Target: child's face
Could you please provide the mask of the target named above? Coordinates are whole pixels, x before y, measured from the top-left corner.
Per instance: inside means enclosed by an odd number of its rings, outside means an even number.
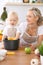
[[[9,18],[9,21],[11,25],[16,25],[17,23],[17,19],[13,17]]]

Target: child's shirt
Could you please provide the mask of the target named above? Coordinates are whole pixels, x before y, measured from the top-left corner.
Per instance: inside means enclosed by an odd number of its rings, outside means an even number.
[[[5,35],[9,37],[15,37],[18,32],[19,34],[19,31],[17,27],[17,26],[12,25],[8,25],[4,28],[3,33],[3,35]]]

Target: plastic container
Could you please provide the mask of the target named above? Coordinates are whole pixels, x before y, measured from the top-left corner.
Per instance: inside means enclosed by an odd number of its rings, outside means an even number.
[[[4,48],[7,50],[17,50],[19,47],[19,39],[17,40],[4,40]]]

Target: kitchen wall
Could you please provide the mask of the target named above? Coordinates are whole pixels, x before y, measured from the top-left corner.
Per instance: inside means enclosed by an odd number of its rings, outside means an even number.
[[[6,2],[8,1],[5,0],[0,0],[0,17],[3,10],[3,6],[4,7]]]
[[[8,14],[10,11],[16,11],[17,12],[19,17],[19,21],[22,22],[26,21],[26,15],[28,10],[33,7],[36,7],[40,9],[43,16],[43,5],[21,5],[17,4],[19,5],[6,5]]]
[[[21,2],[20,1],[22,2],[22,0],[0,0],[0,17],[3,11],[3,8],[7,2],[19,2],[17,1]]]
[[[10,11],[13,11],[13,10],[16,11],[18,13],[18,15],[21,22],[26,21],[25,19],[26,19],[26,14],[28,10],[33,7],[38,7],[40,9],[43,16],[43,5],[37,5],[37,4],[36,5],[5,5],[6,2],[7,2],[8,0],[7,1],[5,0],[3,1],[3,0],[0,0],[0,17],[3,11],[3,8],[5,6],[7,7],[7,12],[9,13]],[[10,1],[10,0],[9,0]]]
[[[4,4],[8,1],[4,0],[5,1],[1,0],[0,1],[0,17],[3,11],[3,9],[4,5],[7,9],[8,14],[10,11],[16,11],[18,14],[20,23],[21,22],[25,22],[26,20],[26,15],[28,10],[33,7],[36,7],[40,9],[43,16],[43,5],[36,5],[38,4],[34,5],[30,4],[32,5],[27,4],[29,5],[18,5],[20,4],[16,5],[17,4],[12,5],[8,4],[10,5],[6,5]],[[0,28],[1,29],[3,29],[5,27],[1,25]],[[0,22],[1,22],[1,21],[0,20]]]

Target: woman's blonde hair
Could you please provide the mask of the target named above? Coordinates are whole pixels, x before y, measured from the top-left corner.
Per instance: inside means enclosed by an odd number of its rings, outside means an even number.
[[[37,22],[38,26],[42,24],[43,24],[43,18],[41,14],[41,11],[37,8],[34,7],[29,10],[32,11],[33,11],[33,15],[36,16],[40,17],[39,18]]]

